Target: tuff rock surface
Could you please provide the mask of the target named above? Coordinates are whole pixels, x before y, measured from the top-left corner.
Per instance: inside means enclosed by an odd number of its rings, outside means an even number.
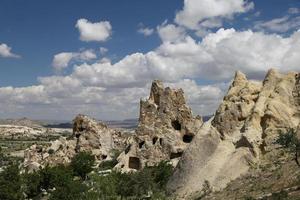
[[[140,101],[140,113],[138,126],[135,132],[128,142],[128,145],[118,158],[119,163],[115,166],[123,171],[137,170],[147,166],[152,166],[164,160],[169,161],[175,166],[184,151],[193,139],[195,135],[203,123],[201,117],[193,117],[191,110],[186,104],[183,89],[178,89],[164,88],[162,82],[157,80],[152,83],[149,99]]]
[[[78,115],[73,121],[73,134],[71,138],[66,138],[62,137],[57,140],[52,142],[50,146],[42,146],[34,145],[32,146],[24,152],[24,166],[31,171],[37,169],[41,166],[42,167],[47,164],[51,165],[64,164],[68,164],[77,152],[83,151],[87,151],[92,152],[98,162],[111,159],[112,149],[120,150],[121,151],[126,143],[121,132],[120,131],[108,128],[103,122],[99,122],[84,115]]]
[[[183,154],[168,184],[168,190],[178,199],[187,199],[192,198],[201,194],[207,185],[214,191],[222,190],[229,182],[247,173],[251,165],[260,161],[260,157],[274,148],[274,140],[280,132],[286,132],[290,129],[299,130],[300,114],[300,74],[295,72],[291,72],[287,74],[281,74],[274,70],[269,70],[263,82],[252,81],[248,80],[244,74],[237,72],[233,81],[227,93],[212,119],[205,123],[197,133],[192,142]]]

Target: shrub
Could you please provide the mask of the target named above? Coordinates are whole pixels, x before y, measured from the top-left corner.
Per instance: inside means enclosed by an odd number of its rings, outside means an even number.
[[[48,151],[48,155],[49,153],[50,155],[54,153],[54,150],[53,149],[49,149]]]
[[[41,193],[42,189],[46,190],[50,195],[50,200],[80,199],[88,189],[86,185],[79,181],[74,180],[72,170],[68,167],[61,165],[58,166],[52,167],[46,166],[45,168],[33,173],[27,174],[24,175],[25,193],[29,198],[33,198],[39,196]]]
[[[105,170],[112,169],[117,163],[118,165],[118,161],[114,159],[111,160],[103,161],[99,164],[99,170]]]
[[[3,200],[20,200],[24,199],[23,196],[21,189],[22,182],[18,166],[19,165],[13,164],[9,166],[0,174],[0,199]]]
[[[300,167],[300,163],[299,163],[298,159],[300,155],[300,141],[297,136],[295,131],[292,129],[291,129],[286,133],[280,133],[278,139],[274,142],[278,144],[279,144],[283,147],[287,149],[295,155],[295,160],[298,166]]]
[[[95,162],[95,160],[94,156],[87,152],[81,152],[72,158],[71,165],[70,165],[73,170],[74,174],[80,176],[84,181],[86,178],[87,174],[91,172],[93,168],[92,168]]]
[[[128,173],[122,173],[118,171],[113,171],[109,175],[101,176],[94,174],[90,177],[95,193],[96,193],[104,199],[116,199],[120,198],[139,199],[149,198],[156,199],[164,199],[165,195],[165,191],[166,184],[171,174],[173,169],[171,165],[166,162],[162,162],[157,165],[152,167],[146,167],[140,171]],[[98,196],[94,194],[90,194],[90,195]]]

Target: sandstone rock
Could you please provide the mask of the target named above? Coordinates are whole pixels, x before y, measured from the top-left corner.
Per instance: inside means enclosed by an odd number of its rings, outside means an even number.
[[[71,138],[67,139],[62,137],[59,139],[51,143],[50,147],[43,147],[39,148],[38,146],[34,145],[25,151],[24,156],[24,166],[33,171],[35,167],[31,168],[31,166],[35,166],[37,163],[43,166],[46,164],[52,165],[63,164],[69,163],[75,154],[81,151],[86,151],[90,152],[95,155],[96,161],[100,162],[104,160],[108,160],[111,159],[112,149],[119,150],[123,150],[126,143],[126,137],[124,140],[123,135],[120,131],[108,128],[103,122],[99,122],[84,115],[78,115],[73,121],[74,124],[73,129],[73,134]]]
[[[183,152],[191,141],[203,123],[201,117],[193,117],[191,110],[186,104],[183,91],[182,89],[178,89],[164,88],[162,82],[158,81],[153,81],[149,99],[140,101],[140,114],[138,127],[134,135],[128,142],[129,144],[123,153],[118,158],[119,163],[116,167],[124,171],[137,170],[142,168],[147,165],[150,166],[154,165],[163,160],[171,160],[174,165],[176,165]]]
[[[267,151],[271,151],[274,147],[273,143],[279,132],[285,132],[292,128],[297,130],[300,120],[300,108],[299,104],[300,94],[299,73],[293,72],[286,74],[281,74],[274,70],[270,70],[262,83],[247,80],[245,76],[241,72],[237,72],[226,96],[225,96],[214,117],[203,125],[188,148],[184,153],[172,177],[168,184],[168,190],[172,193],[179,199],[185,199],[192,198],[201,192],[205,183],[209,183],[213,191],[221,190],[231,181],[247,173],[252,163],[259,162],[259,158]]]

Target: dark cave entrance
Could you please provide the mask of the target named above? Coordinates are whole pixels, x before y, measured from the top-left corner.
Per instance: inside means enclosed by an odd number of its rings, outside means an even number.
[[[192,142],[194,136],[189,134],[190,135],[186,134],[185,134],[182,139],[183,139],[184,144],[185,143],[189,143]]]
[[[178,158],[182,156],[183,152],[178,152],[176,153],[171,153],[170,155],[170,159]]]
[[[155,145],[158,139],[158,137],[154,137],[152,140],[153,145]]]
[[[178,120],[175,120],[171,122],[172,127],[176,130],[180,130],[179,131],[181,130],[181,125]]]
[[[139,147],[140,149],[144,146],[145,142],[146,141],[142,141],[139,143]]]
[[[140,165],[140,159],[136,157],[129,157],[129,168],[139,170],[141,166]]]

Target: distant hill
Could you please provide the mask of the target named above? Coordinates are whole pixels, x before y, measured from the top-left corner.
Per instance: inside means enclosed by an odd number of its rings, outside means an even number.
[[[23,117],[25,118],[15,119],[6,119],[0,120],[0,125],[15,125],[20,126],[35,127],[39,127],[37,128],[43,127],[43,123],[41,121],[28,119],[29,118]]]

